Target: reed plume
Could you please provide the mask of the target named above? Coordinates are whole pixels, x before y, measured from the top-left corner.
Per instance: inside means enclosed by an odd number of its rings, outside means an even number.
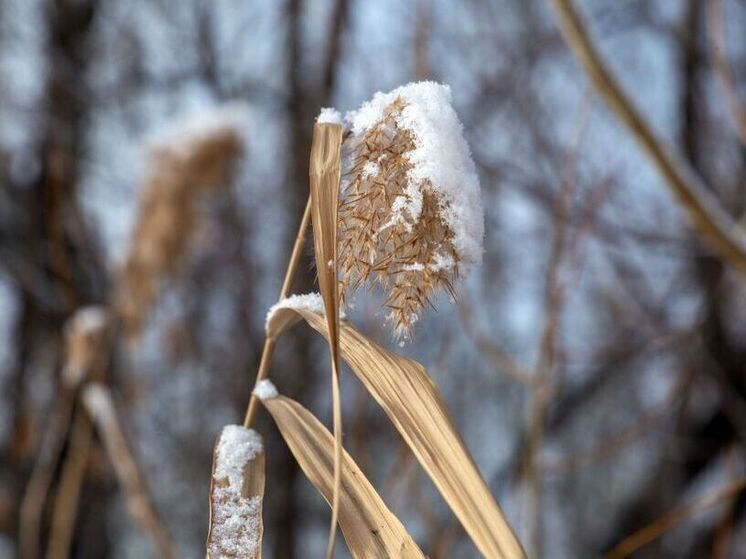
[[[438,291],[444,291],[455,299],[454,282],[481,259],[483,228],[483,218],[476,172],[457,117],[451,106],[450,88],[427,81],[401,87],[388,94],[378,94],[358,110],[347,114],[345,118],[350,130],[343,145],[345,162],[338,216],[340,294],[343,301],[362,285],[380,286],[387,295],[384,304],[388,309],[388,319],[397,338],[407,340],[423,309]],[[325,109],[320,118],[333,120],[334,114]]]
[[[197,229],[197,216],[196,203],[200,197],[228,184],[238,161],[244,150],[244,139],[240,128],[242,113],[234,107],[226,107],[177,125],[167,132],[153,139],[149,144],[148,173],[141,193],[139,213],[130,247],[121,273],[116,306],[125,333],[131,338],[138,334],[157,295],[159,286],[164,278],[176,276],[181,267]]]

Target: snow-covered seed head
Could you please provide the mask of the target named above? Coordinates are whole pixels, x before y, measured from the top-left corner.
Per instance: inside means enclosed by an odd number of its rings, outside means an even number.
[[[455,298],[454,282],[482,258],[483,217],[478,180],[468,147],[463,137],[461,125],[451,105],[450,88],[430,82],[421,82],[401,87],[387,94],[377,94],[359,109],[345,115],[350,132],[343,145],[344,164],[339,211],[338,249],[340,290],[342,299],[364,284],[381,286],[386,294],[385,306],[396,338],[408,339],[424,307],[438,291],[444,290]]]

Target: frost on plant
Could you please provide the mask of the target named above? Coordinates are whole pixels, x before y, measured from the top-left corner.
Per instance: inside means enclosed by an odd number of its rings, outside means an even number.
[[[432,82],[408,84],[386,94],[379,93],[357,110],[347,113],[345,120],[350,132],[343,145],[344,164],[339,211],[339,257],[340,289],[343,299],[363,284],[378,284],[385,290],[388,315],[397,337],[406,339],[432,295],[442,289],[454,296],[453,283],[481,260],[484,225],[477,174],[457,116],[451,105],[450,87]]]
[[[253,394],[257,396],[261,401],[272,399],[278,397],[279,393],[274,385],[269,379],[264,379],[259,381],[253,391]]]
[[[269,310],[266,317],[265,325],[265,329],[268,330],[270,321],[277,311],[283,309],[296,309],[309,310],[318,314],[324,314],[325,311],[322,296],[317,292],[305,294],[292,295],[274,304]]]
[[[329,124],[343,124],[342,115],[336,109],[332,108],[322,108],[316,122],[320,124],[328,123]]]
[[[322,296],[317,292],[292,295],[274,304],[269,310],[266,316],[265,326],[265,330],[269,331],[269,326],[275,314],[280,310],[284,309],[307,310],[321,315],[325,315],[325,309]],[[345,318],[345,313],[340,309],[340,318]]]
[[[223,429],[217,445],[213,479],[211,532],[208,550],[210,559],[227,559],[252,558],[258,555],[260,546],[262,497],[258,495],[248,495],[244,486],[246,466],[263,451],[261,436],[253,430],[236,425],[228,425]]]

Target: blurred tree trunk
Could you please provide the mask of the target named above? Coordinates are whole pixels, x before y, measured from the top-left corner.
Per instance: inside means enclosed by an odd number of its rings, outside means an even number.
[[[101,300],[104,292],[104,272],[99,253],[88,232],[78,201],[78,186],[85,141],[90,99],[87,86],[88,43],[98,4],[96,0],[53,0],[44,5],[47,41],[45,52],[47,67],[43,104],[38,112],[40,124],[39,144],[36,155],[39,171],[29,184],[7,184],[8,196],[21,215],[12,229],[2,231],[4,239],[12,243],[18,263],[3,263],[10,272],[21,302],[16,329],[16,360],[11,382],[14,397],[13,424],[16,436],[13,460],[4,462],[18,480],[16,499],[20,498],[32,464],[40,428],[31,419],[38,410],[30,409],[30,395],[35,393],[37,406],[40,390],[49,389],[54,402],[61,349],[61,334],[65,320],[79,305]],[[85,519],[80,538],[93,537],[100,541],[106,515],[99,509]],[[50,365],[39,371],[39,363]],[[79,541],[81,551],[86,547]]]

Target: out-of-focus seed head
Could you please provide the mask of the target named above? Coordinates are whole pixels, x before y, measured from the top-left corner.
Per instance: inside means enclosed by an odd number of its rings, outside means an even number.
[[[121,272],[116,301],[116,308],[125,333],[132,339],[138,334],[157,294],[160,283],[166,277],[175,275],[180,268],[196,230],[197,220],[196,203],[199,196],[227,184],[244,149],[242,129],[245,113],[237,107],[229,106],[198,115],[173,126],[148,142],[148,172],[140,197],[140,207],[132,241]]]

